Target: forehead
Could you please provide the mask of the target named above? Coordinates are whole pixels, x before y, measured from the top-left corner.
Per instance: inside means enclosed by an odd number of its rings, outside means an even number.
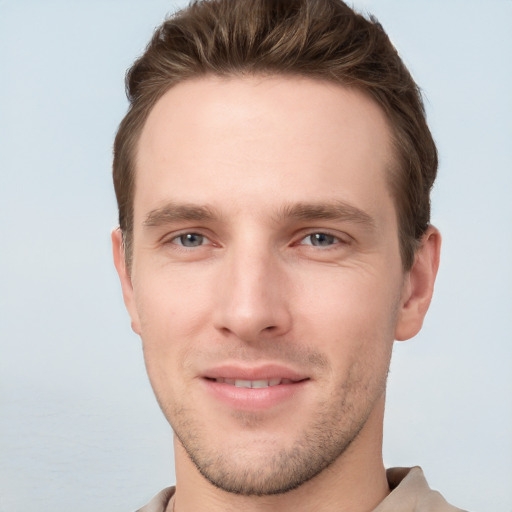
[[[384,113],[376,103],[360,91],[323,81],[301,77],[261,76],[223,78],[207,76],[180,83],[169,90],[156,104],[149,115],[139,140],[136,165],[135,214],[170,200],[191,203],[225,203],[228,197],[231,205],[262,207],[269,203],[324,200],[363,201],[370,207],[383,199],[389,200],[387,174],[392,162],[391,131]]]

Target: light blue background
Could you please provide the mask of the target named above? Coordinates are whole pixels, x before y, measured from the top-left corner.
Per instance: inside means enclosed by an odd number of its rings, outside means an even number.
[[[158,409],[145,375],[139,339],[131,333],[111,259],[109,234],[117,219],[110,174],[111,150],[115,130],[126,109],[123,81],[124,71],[142,51],[154,28],[176,4],[161,0],[0,0],[0,432],[0,511],[10,512],[30,510],[127,511],[137,508],[174,479],[170,429]],[[377,14],[425,93],[429,120],[441,153],[440,175],[434,193],[433,221],[444,233],[443,259],[434,300],[422,333],[414,340],[397,345],[390,375],[384,449],[386,465],[422,465],[431,485],[460,507],[476,511],[512,512],[512,104],[512,2],[508,0],[360,0],[354,5]]]

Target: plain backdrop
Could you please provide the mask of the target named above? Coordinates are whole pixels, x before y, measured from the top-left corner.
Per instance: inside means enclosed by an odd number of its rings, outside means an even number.
[[[116,207],[111,181],[111,149],[116,127],[127,109],[123,81],[125,70],[142,51],[153,30],[178,4],[165,0],[0,0],[0,511],[59,510],[112,512],[134,510],[174,479],[171,432],[154,399],[144,370],[139,339],[131,332],[111,258],[109,235],[116,222]],[[439,178],[433,194],[433,221],[444,234],[443,256],[434,299],[421,335],[396,345],[390,376],[385,427],[384,459],[387,465],[422,465],[430,484],[458,506],[480,512],[512,512],[512,339],[512,0],[363,0],[354,2],[358,10],[373,12],[381,21],[424,92],[428,118],[440,152]]]

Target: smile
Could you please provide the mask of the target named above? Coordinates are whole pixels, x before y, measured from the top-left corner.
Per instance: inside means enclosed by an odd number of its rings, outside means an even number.
[[[250,367],[239,364],[232,364],[228,363],[204,370],[200,376],[205,390],[215,402],[225,404],[230,410],[247,411],[258,411],[269,410],[277,406],[283,406],[287,403],[293,404],[308,392],[311,376],[296,370],[286,365],[260,362],[257,366]]]
[[[258,389],[271,387],[276,386],[283,384],[291,384],[297,382],[290,379],[280,378],[276,378],[265,380],[247,380],[237,379],[219,378],[211,379],[218,383],[222,383],[234,386],[240,388],[256,388]]]

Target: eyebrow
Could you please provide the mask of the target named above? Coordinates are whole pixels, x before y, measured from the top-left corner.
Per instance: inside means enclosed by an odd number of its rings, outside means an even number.
[[[369,228],[375,228],[375,221],[368,213],[354,206],[342,201],[307,203],[303,202],[295,203],[281,207],[274,218],[278,221],[282,220],[293,219],[301,221],[328,220],[333,220],[351,222],[363,225]],[[156,227],[178,221],[214,221],[220,217],[213,208],[205,205],[183,204],[169,202],[163,206],[149,211],[142,225],[149,227]]]
[[[215,219],[218,217],[212,209],[206,206],[186,204],[179,204],[170,202],[159,208],[154,209],[149,212],[144,220],[143,225],[149,227],[156,227],[178,221],[210,221]]]
[[[363,210],[342,201],[324,203],[297,203],[281,208],[278,214],[278,218],[290,218],[303,221],[322,220],[332,220],[352,222],[363,225],[369,228],[375,228],[375,222],[373,217]]]

